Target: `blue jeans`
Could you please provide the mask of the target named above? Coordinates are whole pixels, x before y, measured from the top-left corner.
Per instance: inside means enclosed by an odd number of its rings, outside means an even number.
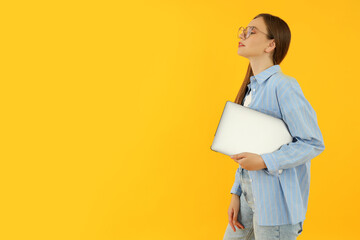
[[[224,236],[223,240],[243,240],[248,239],[255,240],[295,240],[299,236],[303,229],[301,223],[299,223],[292,225],[291,224],[272,226],[258,226],[256,218],[256,214],[253,197],[251,184],[249,175],[248,170],[241,168],[240,175],[240,182],[242,190],[242,193],[240,197],[240,209],[238,215],[238,221],[246,228],[240,229],[235,225],[236,232],[233,231],[232,227],[228,223]]]

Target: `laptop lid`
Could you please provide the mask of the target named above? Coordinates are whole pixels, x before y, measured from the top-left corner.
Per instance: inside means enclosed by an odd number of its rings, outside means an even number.
[[[211,150],[228,155],[228,156],[244,152],[249,152],[259,154],[269,153],[277,150],[284,144],[292,142],[292,137],[288,130],[287,126],[283,120],[261,112],[227,100],[211,146]]]

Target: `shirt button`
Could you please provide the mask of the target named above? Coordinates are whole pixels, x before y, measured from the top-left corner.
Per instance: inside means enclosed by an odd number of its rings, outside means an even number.
[[[252,90],[255,92],[255,89]]]

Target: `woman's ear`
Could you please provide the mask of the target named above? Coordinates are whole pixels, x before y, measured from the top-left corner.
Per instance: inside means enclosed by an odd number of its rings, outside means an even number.
[[[269,52],[273,51],[273,48],[274,50],[276,46],[275,41],[276,40],[274,40],[270,42],[268,46],[265,50],[265,52],[269,53]]]

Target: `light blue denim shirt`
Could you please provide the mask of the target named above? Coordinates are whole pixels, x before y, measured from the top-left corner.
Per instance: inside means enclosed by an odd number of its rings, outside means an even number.
[[[250,77],[247,95],[252,91],[252,98],[250,103],[247,107],[264,113],[283,120],[293,138],[292,142],[287,144],[282,145],[279,149],[273,152],[260,155],[268,168],[255,171],[248,171],[250,176],[255,206],[257,213],[259,225],[266,226],[289,224],[295,224],[304,221],[308,203],[310,183],[310,168],[311,160],[320,154],[325,148],[323,138],[317,122],[317,117],[315,111],[305,97],[300,86],[295,78],[285,75],[281,70],[280,65],[273,65],[256,75]],[[235,181],[230,192],[241,196],[242,192],[240,184],[239,173],[241,166],[239,165],[235,175]]]

